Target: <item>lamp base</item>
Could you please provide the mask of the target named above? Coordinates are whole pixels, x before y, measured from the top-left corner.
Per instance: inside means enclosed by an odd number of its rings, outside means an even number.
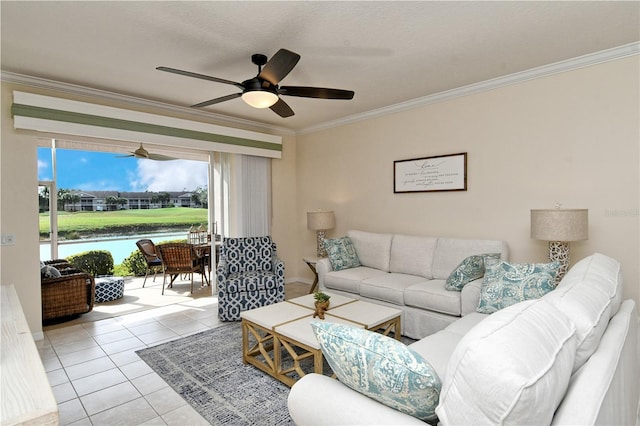
[[[568,270],[569,266],[569,242],[549,241],[549,257],[551,261],[557,261],[561,264],[556,275],[556,285],[559,283]]]
[[[327,257],[327,255],[326,251],[324,247],[324,243],[326,232],[322,230],[318,230],[320,231],[317,231],[317,256],[321,258]]]

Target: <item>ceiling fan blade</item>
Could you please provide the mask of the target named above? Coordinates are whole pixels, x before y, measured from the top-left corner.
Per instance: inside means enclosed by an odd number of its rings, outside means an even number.
[[[237,94],[233,94],[217,98],[202,102],[197,104],[191,105],[192,108],[196,108],[209,106],[215,104],[234,99],[239,97],[242,96],[242,93],[235,93]]]
[[[115,158],[124,158],[135,157],[134,153],[129,155],[123,155],[115,156]]]
[[[275,104],[269,108],[281,117],[284,118],[290,117],[294,115],[293,111],[287,103],[281,99],[279,99]]]
[[[354,98],[354,91],[337,89],[299,86],[284,86],[279,88],[278,93],[282,95],[313,98],[330,99],[338,99],[349,100]]]
[[[244,90],[244,86],[240,83],[228,80],[196,73],[163,66],[160,66],[155,69],[162,71],[168,72],[185,76],[190,77],[202,79],[216,82],[220,83],[233,85]]]
[[[269,81],[271,84],[276,85],[292,70],[300,59],[300,55],[285,49],[279,49],[265,65],[257,77]]]
[[[151,160],[161,161],[165,161],[176,160],[176,158],[171,157],[159,154],[154,154],[150,153],[147,158]]]

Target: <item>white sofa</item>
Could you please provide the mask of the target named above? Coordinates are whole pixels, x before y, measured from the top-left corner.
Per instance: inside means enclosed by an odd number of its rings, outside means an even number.
[[[638,425],[638,407],[640,392],[637,309],[633,300],[621,301],[622,290],[620,264],[609,257],[597,253],[578,262],[567,274],[555,290],[538,299],[521,302],[490,315],[471,312],[441,331],[409,345],[433,366],[443,383],[436,412],[441,425],[517,424],[590,425]],[[347,387],[337,380],[317,374],[308,374],[292,387],[288,401],[291,417],[297,425],[396,425],[423,424],[420,420],[395,410]]]
[[[453,270],[468,256],[489,253],[499,253],[502,259],[508,260],[508,247],[504,241],[429,237],[379,233],[352,230],[347,233],[352,242],[361,265],[358,267],[334,271],[328,258],[320,260],[316,266],[319,288],[350,297],[402,309],[402,328],[403,335],[416,339],[435,333],[465,315],[475,311],[480,298],[481,279],[472,281],[463,287],[462,292],[445,290],[445,282]]]

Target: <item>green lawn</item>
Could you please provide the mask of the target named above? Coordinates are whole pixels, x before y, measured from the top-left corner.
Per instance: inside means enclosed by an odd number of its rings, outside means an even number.
[[[208,209],[174,207],[170,208],[143,210],[126,210],[102,212],[58,212],[58,234],[67,235],[71,233],[76,233],[82,236],[91,235],[133,234],[143,232],[166,230],[188,230],[189,227],[208,223]],[[49,236],[49,213],[40,213],[40,236]]]

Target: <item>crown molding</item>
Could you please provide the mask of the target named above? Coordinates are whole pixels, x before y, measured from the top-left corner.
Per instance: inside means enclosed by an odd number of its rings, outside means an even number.
[[[620,59],[631,56],[640,54],[640,42],[634,42],[625,45],[531,69],[449,90],[381,108],[308,127],[297,131],[297,135],[312,133],[383,116],[421,107],[431,104],[474,94],[553,75]]]
[[[87,87],[5,71],[1,71],[0,80],[4,82],[24,85],[41,89],[52,90],[63,93],[88,97],[110,101],[121,102],[128,105],[146,108],[152,108],[169,113],[186,114],[191,117],[197,117],[208,120],[215,120],[219,125],[248,127],[256,131],[267,131],[282,135],[295,135],[294,131],[287,128],[227,116],[164,103]]]
[[[634,42],[617,47],[496,78],[396,104],[322,123],[295,131],[291,129],[223,115],[201,111],[116,93],[4,71],[0,72],[0,81],[14,83],[43,89],[54,90],[69,94],[86,96],[143,107],[155,108],[162,111],[183,114],[208,120],[212,119],[229,126],[247,126],[256,130],[273,132],[282,135],[297,135],[308,134],[425,106],[431,104],[483,92],[548,76],[640,54],[640,42]]]

